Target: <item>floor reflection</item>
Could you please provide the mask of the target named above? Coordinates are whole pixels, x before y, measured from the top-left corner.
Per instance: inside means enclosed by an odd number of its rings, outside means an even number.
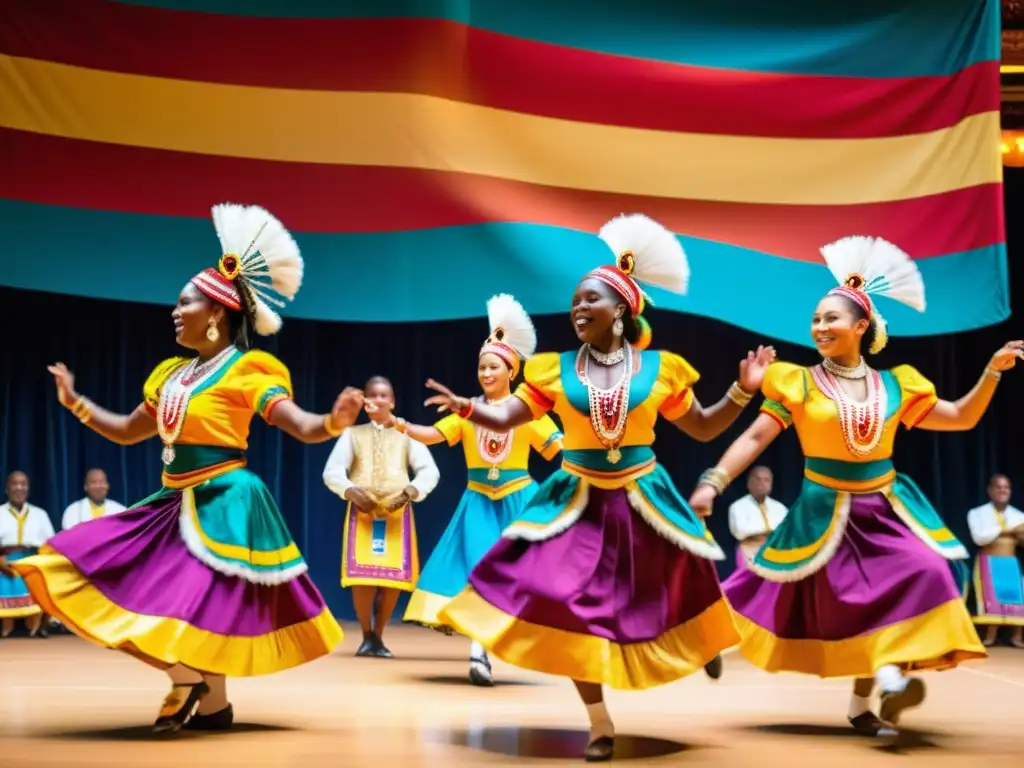
[[[492,753],[515,757],[579,760],[588,741],[588,731],[522,727],[483,726],[451,731],[439,734],[448,744],[470,748]],[[682,743],[665,739],[625,734],[616,736],[615,760],[656,758],[696,749],[696,745]]]

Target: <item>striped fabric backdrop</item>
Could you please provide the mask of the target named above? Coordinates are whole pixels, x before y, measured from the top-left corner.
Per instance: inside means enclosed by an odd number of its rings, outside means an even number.
[[[999,139],[999,3],[995,0],[860,0],[856,3],[742,0],[0,0],[0,284],[119,299],[170,303],[188,275],[219,257],[207,211],[224,200],[264,204],[294,230],[307,260],[307,284],[291,312],[303,317],[365,321],[410,321],[480,316],[485,298],[497,291],[514,291],[535,314],[566,310],[572,287],[585,270],[610,258],[592,232],[618,212],[645,211],[680,234],[692,262],[691,294],[681,299],[654,293],[658,306],[717,318],[773,337],[803,343],[813,302],[833,284],[818,247],[847,233],[885,236],[919,259],[929,292],[928,313],[886,308],[894,335],[946,333],[996,323],[1009,315]]]

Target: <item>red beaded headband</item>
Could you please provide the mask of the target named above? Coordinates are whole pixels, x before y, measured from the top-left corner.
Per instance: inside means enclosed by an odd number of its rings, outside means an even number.
[[[479,355],[481,357],[485,354],[490,353],[496,355],[501,359],[510,367],[513,379],[518,375],[520,364],[520,359],[518,354],[512,347],[500,342],[489,339],[481,349]]]
[[[591,277],[601,280],[614,289],[627,303],[634,317],[638,316],[644,309],[644,297],[639,285],[621,266],[603,265],[591,271],[586,277]],[[625,258],[630,272],[632,267],[632,254],[627,252],[620,256],[620,265]]]

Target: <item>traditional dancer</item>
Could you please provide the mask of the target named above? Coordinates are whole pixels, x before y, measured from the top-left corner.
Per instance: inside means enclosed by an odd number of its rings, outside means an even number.
[[[307,568],[266,485],[244,466],[249,429],[254,413],[305,443],[325,442],[355,421],[362,404],[362,392],[346,389],[326,416],[305,412],[294,402],[290,371],[266,352],[248,350],[250,333],[273,334],[282,322],[268,304],[291,300],[301,285],[303,267],[298,248],[282,224],[262,208],[225,204],[213,208],[213,219],[223,252],[218,268],[199,272],[182,290],[172,316],[177,342],[197,356],[172,358],[158,365],[143,386],[143,402],[127,416],[104,410],[76,392],[73,374],[61,363],[51,366],[60,401],[85,425],[114,442],[129,446],[158,435],[163,443],[162,489],[127,511],[89,521],[57,535],[37,555],[14,564],[36,600],[73,632],[100,645],[122,650],[169,674],[173,684],[154,725],[156,732],[174,732],[181,728],[220,729],[231,727],[233,711],[226,694],[225,676],[256,676],[281,671],[326,655],[342,640],[342,632],[306,573]]]
[[[871,297],[886,296],[924,311],[924,285],[913,260],[883,239],[851,236],[822,248],[824,259],[840,284],[818,303],[811,324],[812,340],[824,360],[811,368],[781,362],[771,366],[762,388],[766,399],[754,424],[732,444],[715,468],[706,472],[690,500],[692,508],[708,514],[714,498],[786,428],[794,424],[805,456],[805,477],[801,496],[746,569],[735,572],[723,585],[744,638],[740,650],[752,663],[770,672],[791,671],[824,677],[856,677],[848,720],[862,734],[890,733],[902,711],[923,701],[926,689],[920,678],[905,676],[903,671],[952,668],[961,662],[986,656],[967,612],[950,563],[967,557],[966,551],[911,479],[895,472],[891,456],[898,426],[940,431],[972,429],[987,408],[1001,374],[1021,356],[1021,341],[1010,343],[994,355],[976,386],[956,403],[937,399],[934,385],[909,365],[881,372],[868,367],[861,352],[877,353],[886,346],[886,325]],[[881,693],[880,718],[871,710],[869,697],[876,681]]]
[[[31,637],[48,637],[43,610],[30,593],[24,581],[14,570],[14,564],[33,554],[54,535],[54,528],[46,511],[28,503],[30,485],[28,477],[24,472],[14,471],[7,477],[6,488],[7,503],[0,510],[0,639],[11,635],[16,619],[23,619]]]
[[[401,593],[414,590],[419,576],[419,563],[413,503],[423,502],[439,482],[439,472],[429,449],[388,426],[395,404],[394,390],[389,380],[382,376],[375,376],[366,383],[364,394],[365,409],[370,419],[370,423],[348,429],[338,440],[325,467],[323,478],[329,489],[348,502],[344,523],[341,586],[352,589],[354,607],[363,633],[363,641],[355,655],[361,657],[392,658],[393,654],[383,643],[383,634]]]
[[[677,237],[644,215],[618,217],[601,228],[600,236],[616,255],[615,265],[596,267],[576,287],[571,310],[572,323],[583,346],[577,350],[536,355],[528,361],[515,398],[489,405],[457,396],[439,383],[427,382],[438,394],[427,400],[487,429],[505,433],[555,409],[563,424],[563,466],[542,484],[522,515],[507,528],[501,540],[472,571],[469,586],[440,612],[440,620],[478,641],[499,658],[518,666],[573,679],[590,717],[591,731],[585,759],[600,762],[612,758],[615,730],[603,701],[603,684],[622,689],[641,689],[672,682],[700,669],[740,640],[727,602],[723,597],[712,561],[726,557],[700,519],[690,509],[653,453],[654,426],[659,414],[699,440],[711,440],[731,423],[759,385],[774,352],[768,348],[748,355],[740,365],[740,379],[714,407],[703,409],[691,391],[699,375],[682,357],[666,352],[642,351],[650,342],[650,327],[640,316],[646,300],[638,281],[683,293],[688,280],[688,265]]]
[[[1018,648],[1024,648],[1024,579],[1018,553],[1024,546],[1024,513],[1010,505],[1011,485],[1008,476],[997,474],[991,478],[988,487],[989,503],[970,510],[966,519],[973,541],[981,549],[974,563],[973,578],[976,606],[974,624],[988,627],[982,643],[988,648],[996,643],[1000,626],[1013,627],[1010,644]]]
[[[467,586],[471,569],[501,537],[502,531],[520,515],[537,488],[528,468],[531,447],[549,461],[561,451],[561,433],[548,415],[504,434],[476,426],[452,412],[430,427],[395,420],[397,428],[423,444],[432,445],[444,442],[453,447],[462,442],[469,482],[448,526],[425,567],[418,587],[411,597],[404,620],[451,633],[452,629],[439,619],[438,612]],[[486,305],[491,332],[478,355],[478,378],[484,395],[476,402],[499,403],[511,398],[511,383],[520,373],[521,359],[528,359],[536,349],[536,333],[529,317],[514,297],[502,294],[491,298]],[[469,678],[473,685],[490,686],[494,683],[490,661],[481,643],[473,641],[470,653]]]
[[[126,508],[121,503],[108,498],[110,487],[105,470],[98,468],[91,468],[86,472],[84,486],[86,496],[70,504],[65,510],[62,517],[62,530],[68,530],[79,524],[107,515],[123,512]]]

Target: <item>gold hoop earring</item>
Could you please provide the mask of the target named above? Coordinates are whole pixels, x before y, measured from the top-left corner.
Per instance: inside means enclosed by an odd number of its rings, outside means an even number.
[[[220,333],[217,327],[216,322],[213,318],[210,318],[209,325],[206,335],[207,339],[212,343],[217,342],[220,338]]]

